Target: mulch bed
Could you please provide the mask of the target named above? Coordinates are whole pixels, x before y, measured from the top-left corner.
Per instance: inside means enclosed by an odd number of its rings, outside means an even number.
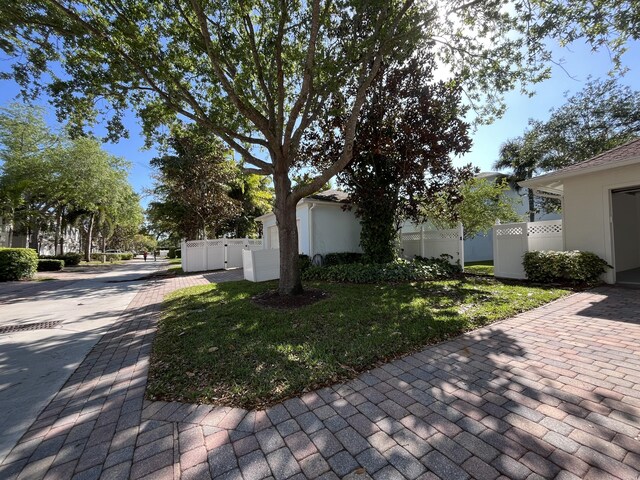
[[[329,297],[328,293],[317,289],[305,289],[302,294],[296,295],[280,295],[277,290],[270,290],[252,297],[252,301],[256,304],[263,307],[279,309],[295,309],[310,305]]]

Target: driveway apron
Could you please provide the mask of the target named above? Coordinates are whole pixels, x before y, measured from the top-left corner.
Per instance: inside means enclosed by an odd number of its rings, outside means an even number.
[[[393,361],[345,383],[311,392],[261,411],[203,405],[144,401],[144,394],[150,352],[162,296],[176,288],[207,283],[206,278],[196,275],[156,281],[141,289],[119,320],[112,325],[0,465],[1,478],[232,478],[250,480],[266,478],[372,478],[383,479],[606,478],[637,479],[640,466],[640,297],[638,291],[607,287],[579,293]]]

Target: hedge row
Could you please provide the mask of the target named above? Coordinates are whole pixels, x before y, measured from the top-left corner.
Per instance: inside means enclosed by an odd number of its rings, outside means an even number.
[[[36,273],[38,265],[38,256],[35,250],[26,248],[0,248],[0,281],[12,281],[32,278]]]
[[[59,271],[63,269],[65,265],[64,260],[53,259],[43,258],[38,259],[37,271],[41,272],[46,271]]]
[[[612,268],[607,262],[592,252],[572,251],[534,251],[523,254],[523,266],[528,279],[535,282],[544,283],[557,282],[555,283],[589,284],[598,283],[601,275],[606,272],[606,268]]]
[[[64,262],[64,266],[68,267],[71,266],[75,266],[79,265],[83,257],[80,253],[67,253],[66,254],[51,256],[41,256],[40,259],[53,260],[61,260]]]
[[[107,253],[95,252],[91,254],[91,260],[94,261],[99,261],[99,262],[103,261],[103,258],[108,262],[120,261],[125,260],[130,260],[134,257],[133,253],[128,252],[116,253]]]
[[[302,272],[303,279],[353,283],[380,283],[414,281],[426,281],[451,277],[461,271],[458,266],[449,264],[445,259],[417,259],[410,261],[399,259],[393,262],[382,264],[371,263],[367,264],[360,263],[342,264],[318,267],[314,266],[309,267]]]

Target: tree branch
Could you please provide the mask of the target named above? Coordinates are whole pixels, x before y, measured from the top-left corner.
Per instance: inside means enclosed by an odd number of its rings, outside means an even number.
[[[320,0],[313,0],[310,37],[305,61],[303,79],[298,97],[291,110],[284,134],[283,139],[284,148],[283,149],[285,158],[289,158],[288,153],[290,145],[291,135],[300,112],[307,101],[309,96],[313,91],[313,78],[316,48],[320,21]],[[329,0],[328,4],[332,3]]]
[[[252,121],[270,143],[276,143],[276,140],[269,130],[268,120],[256,109],[252,106],[244,103],[221,68],[218,57],[214,50],[213,41],[208,26],[208,20],[201,7],[198,0],[189,0],[196,14],[200,26],[200,30],[213,71],[220,82],[225,92],[238,110],[250,120]]]
[[[353,155],[353,147],[356,129],[360,112],[366,98],[366,94],[373,81],[379,72],[386,49],[385,44],[392,45],[389,39],[381,38],[378,47],[378,52],[374,55],[373,51],[374,45],[370,47],[369,52],[363,57],[363,68],[351,113],[346,123],[344,136],[345,144],[340,158],[336,161],[308,184],[295,187],[291,193],[292,201],[297,201],[315,192],[334,176],[345,168],[351,160]],[[400,21],[415,0],[406,0],[404,5],[395,19],[390,30],[390,38],[394,35],[399,25]],[[386,15],[380,15],[376,28],[378,35],[386,19]],[[366,70],[373,56],[373,61],[368,75]]]

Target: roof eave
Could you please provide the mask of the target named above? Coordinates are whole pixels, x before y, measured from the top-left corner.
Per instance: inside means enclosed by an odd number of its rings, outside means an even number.
[[[612,169],[640,163],[640,156],[614,163],[616,164],[614,165],[607,163],[585,168],[566,172],[560,171],[543,175],[522,181],[517,183],[522,187],[535,189],[538,188],[545,188],[558,189],[554,187],[562,185],[565,179]]]

